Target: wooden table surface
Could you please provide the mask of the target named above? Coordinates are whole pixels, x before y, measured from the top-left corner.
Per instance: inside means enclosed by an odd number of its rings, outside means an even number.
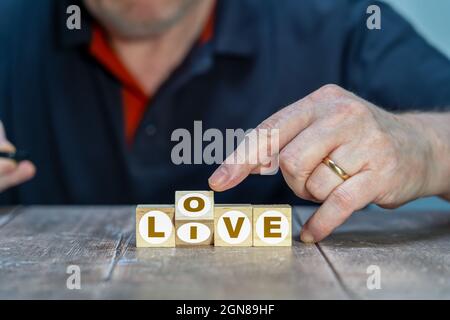
[[[134,219],[134,207],[33,207],[0,208],[0,298],[51,299],[93,298],[132,299],[323,299],[450,298],[450,212],[408,212],[371,209],[357,213],[328,239],[317,245],[304,245],[297,241],[289,248],[168,248],[155,249],[135,248]],[[68,290],[66,285],[68,265],[79,265],[81,272],[81,290]],[[371,265],[379,266],[381,273],[381,289],[369,290],[366,285],[369,275],[366,269]],[[312,212],[311,208],[298,207],[294,214],[294,233],[297,239],[300,226]]]

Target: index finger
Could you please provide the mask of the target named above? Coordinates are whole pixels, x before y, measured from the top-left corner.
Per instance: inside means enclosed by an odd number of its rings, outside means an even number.
[[[306,128],[311,124],[313,116],[313,109],[311,104],[306,97],[282,109],[265,120],[244,139],[229,157],[218,168],[209,179],[209,184],[212,189],[216,191],[224,191],[234,187],[244,180],[255,168],[265,164],[296,136],[300,132]],[[274,142],[274,134],[277,141]]]

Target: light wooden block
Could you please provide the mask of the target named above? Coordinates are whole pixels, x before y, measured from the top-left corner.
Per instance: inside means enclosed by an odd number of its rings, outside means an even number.
[[[173,205],[139,205],[136,209],[136,247],[175,247],[175,232],[174,219],[175,209]]]
[[[175,220],[214,220],[214,191],[176,191],[175,196]]]
[[[253,246],[292,246],[292,208],[288,205],[258,205],[253,207]]]
[[[222,247],[235,246],[244,246],[248,247],[253,245],[253,234],[252,206],[248,204],[242,205],[235,204],[233,205],[216,205],[214,209],[214,245]]]
[[[214,220],[176,220],[175,223],[176,235],[175,240],[176,246],[203,246],[212,245],[214,242],[214,238],[213,234],[214,230]]]

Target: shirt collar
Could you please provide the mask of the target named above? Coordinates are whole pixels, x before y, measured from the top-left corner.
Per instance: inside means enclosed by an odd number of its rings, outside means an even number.
[[[261,20],[259,16],[260,3],[244,0],[218,0],[217,9],[217,19],[214,34],[214,52],[221,55],[227,55],[247,57],[253,55],[257,50],[257,44],[260,39],[261,25],[260,27]]]

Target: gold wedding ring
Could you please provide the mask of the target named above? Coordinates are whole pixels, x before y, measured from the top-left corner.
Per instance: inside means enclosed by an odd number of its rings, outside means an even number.
[[[322,162],[327,166],[334,172],[342,179],[345,181],[346,180],[350,178],[350,175],[349,175],[340,167],[332,160],[328,157],[326,157]]]

